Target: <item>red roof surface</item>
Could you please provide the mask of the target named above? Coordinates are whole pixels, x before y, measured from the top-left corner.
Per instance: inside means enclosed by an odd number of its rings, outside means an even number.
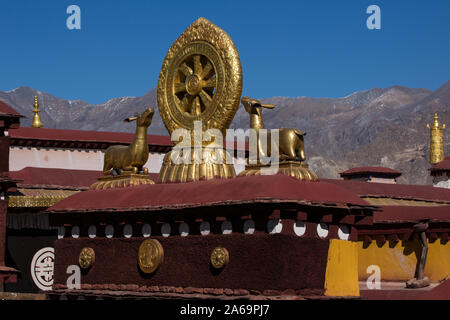
[[[317,181],[313,182],[301,181],[285,175],[239,177],[232,179],[220,179],[183,183],[178,183],[147,185],[125,188],[116,188],[105,190],[89,190],[66,198],[48,209],[51,212],[125,211],[175,209],[193,207],[250,203],[295,203],[308,205],[341,207],[342,208],[355,207],[376,208],[352,193],[338,186],[325,182]]]
[[[69,169],[47,168],[27,167],[17,171],[10,171],[7,179],[18,182],[18,187],[35,187],[58,188],[64,189],[65,188],[87,188],[98,180],[96,179],[104,176],[102,171],[88,170],[73,170]],[[158,177],[158,173],[149,173],[149,178],[156,182]]]
[[[9,135],[11,138],[11,145],[16,146],[27,146],[34,145],[44,147],[54,147],[93,148],[106,149],[109,145],[120,144],[128,144],[132,143],[135,133],[77,130],[56,129],[23,127],[15,130],[10,130]],[[148,145],[152,147],[150,151],[154,151],[159,147],[163,148],[155,151],[168,152],[173,145],[170,136],[152,135],[148,135]],[[241,146],[234,140],[234,150],[242,150]],[[248,150],[248,141],[244,146],[244,150]]]
[[[0,116],[4,115],[11,116],[20,117],[24,117],[21,115],[15,110],[7,104],[5,102],[1,101],[0,102]]]
[[[103,175],[102,171],[86,170],[74,170],[50,168],[45,168],[27,167],[17,171],[10,171],[9,176],[14,179],[19,179],[24,181],[18,184],[18,186],[55,186],[62,187],[81,188],[88,187],[95,182],[96,182],[98,177],[102,177]]]
[[[431,222],[450,222],[450,206],[425,207],[405,206],[382,206],[382,211],[374,212],[373,217],[373,223],[390,223],[413,222],[419,222],[420,220],[427,219]]]
[[[450,171],[450,157],[446,157],[444,160],[439,162],[431,167],[430,170],[431,172],[446,171]]]
[[[104,143],[129,144],[134,140],[135,133],[115,132],[92,131],[80,130],[70,130],[41,128],[23,127],[9,132],[9,137],[19,139],[42,140],[46,141],[51,140],[58,141],[81,142]],[[173,144],[169,136],[152,135],[148,135],[148,141],[149,145],[173,146]]]
[[[328,179],[322,179],[322,180],[342,187],[360,196],[387,197],[391,198],[421,200],[430,201],[450,202],[450,189],[434,187],[433,186],[417,185],[392,184],[367,182],[363,181]]]
[[[374,174],[389,175],[395,177],[401,176],[401,172],[385,167],[355,167],[357,168],[352,168],[341,173],[339,174],[342,176],[349,176],[367,174]]]

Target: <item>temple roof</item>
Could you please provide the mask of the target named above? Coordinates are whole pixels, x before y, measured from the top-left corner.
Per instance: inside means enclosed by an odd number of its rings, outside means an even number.
[[[124,145],[132,143],[135,135],[134,133],[116,132],[89,131],[85,130],[74,130],[56,129],[40,128],[25,127],[14,130],[10,130],[11,146],[28,146],[76,148],[97,149],[106,149],[109,145],[122,144]],[[156,151],[167,152],[174,145],[168,136],[148,135],[148,141],[151,151]],[[159,148],[161,150],[154,150]]]
[[[427,207],[427,208],[422,207],[402,206],[383,206],[381,211],[374,212],[373,217],[373,223],[398,223],[411,222],[416,223],[422,220],[428,219],[431,222],[450,222],[450,206]]]
[[[44,168],[26,167],[21,170],[9,172],[9,178],[18,181],[16,190],[8,192],[8,207],[13,208],[37,207],[42,208],[46,208],[69,196],[84,190],[88,190],[88,187],[104,174],[100,171],[80,170],[73,170],[49,168]]]
[[[124,188],[116,188],[104,190],[90,190],[76,194],[59,202],[47,210],[52,213],[61,212],[103,212],[126,211],[145,211],[189,208],[210,206],[255,203],[291,203],[303,205],[342,208],[362,208],[377,209],[348,190],[330,183],[321,181],[301,181],[288,176],[279,174],[280,175],[239,177],[232,179],[220,179],[183,183],[174,183],[146,185]]]
[[[7,104],[4,102],[0,100],[0,116],[5,116],[20,117],[24,117],[21,115],[15,110]]]
[[[2,131],[6,130],[7,131],[10,129],[16,129],[20,127],[20,118],[24,116],[21,115],[15,110],[7,104],[1,101],[0,102],[0,127]]]
[[[26,167],[18,171],[9,171],[9,178],[24,180],[17,185],[20,187],[35,187],[59,189],[86,189],[93,183],[97,181],[97,178],[103,176],[102,171],[84,170],[74,170],[64,169],[48,168]]]
[[[324,181],[337,185],[346,189],[351,192],[352,192],[361,197],[382,197],[400,199],[407,199],[450,203],[450,189],[434,187],[433,186],[419,185],[390,184],[386,183],[372,183],[363,181],[328,179],[321,179]]]
[[[443,172],[450,171],[450,157],[445,157],[445,159],[433,165],[430,169],[431,173],[436,172]]]
[[[340,173],[341,177],[360,175],[377,175],[390,176],[394,178],[400,176],[401,172],[385,167],[355,167]]]

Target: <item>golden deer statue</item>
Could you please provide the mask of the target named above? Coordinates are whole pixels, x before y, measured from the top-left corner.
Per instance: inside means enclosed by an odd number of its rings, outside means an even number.
[[[295,161],[305,161],[304,142],[304,136],[307,134],[295,128],[281,128],[279,131],[279,161],[286,161],[290,160]],[[257,141],[258,155],[265,156],[270,156],[271,152],[271,135],[269,130],[267,133],[267,154],[264,154],[263,150],[261,147],[261,142],[259,134],[259,130],[264,128],[262,116],[262,108],[274,109],[275,105],[263,104],[258,100],[247,97],[243,97],[241,101],[245,109],[250,114],[250,128],[255,129],[257,134]]]
[[[141,173],[148,174],[148,169],[142,166],[147,162],[149,155],[149,151],[147,137],[148,128],[151,124],[154,113],[153,108],[149,108],[141,114],[134,117],[130,117],[124,120],[127,122],[136,121],[136,133],[133,142],[128,146],[116,145],[108,147],[105,153],[103,172],[106,175],[110,174],[114,176],[124,173]]]

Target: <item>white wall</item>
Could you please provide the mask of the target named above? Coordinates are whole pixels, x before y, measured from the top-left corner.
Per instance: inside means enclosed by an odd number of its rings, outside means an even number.
[[[9,165],[10,171],[17,171],[27,167],[55,168],[81,170],[92,170],[103,171],[104,150],[69,149],[24,147],[10,147]],[[145,166],[149,168],[149,172],[159,172],[164,154],[156,153],[149,153],[149,159]]]
[[[10,171],[17,171],[27,167],[55,168],[81,170],[90,170],[103,171],[104,151],[100,150],[74,149],[42,148],[28,147],[10,147],[9,165]],[[162,163],[164,157],[163,153],[151,153],[149,155],[149,159],[145,165],[151,173],[159,173]],[[245,166],[243,162],[234,158],[234,163],[236,174],[244,170]]]

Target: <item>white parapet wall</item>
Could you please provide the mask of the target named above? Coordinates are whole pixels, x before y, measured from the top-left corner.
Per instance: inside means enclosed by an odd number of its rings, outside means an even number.
[[[53,168],[80,170],[92,170],[101,171],[103,168],[104,154],[103,150],[74,149],[52,148],[19,147],[10,147],[9,166],[9,171],[18,171],[26,167]],[[148,161],[145,165],[149,170],[149,172],[156,173],[160,171],[165,153],[160,153],[150,152]],[[243,160],[239,161],[234,157],[234,163],[236,174],[244,170],[245,166]]]
[[[99,171],[103,170],[104,150],[72,149],[44,148],[28,147],[10,147],[9,163],[10,171],[17,171],[27,167],[54,168],[81,170],[94,170]],[[149,170],[149,172],[159,172],[163,160],[164,154],[160,153],[149,153],[149,159],[145,165]]]

